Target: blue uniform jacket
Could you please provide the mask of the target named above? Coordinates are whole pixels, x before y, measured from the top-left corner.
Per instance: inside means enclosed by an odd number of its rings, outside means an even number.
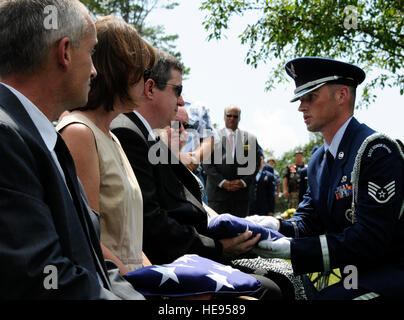
[[[265,164],[258,181],[256,181],[255,187],[256,195],[256,199],[250,203],[250,214],[262,214],[266,215],[269,212],[274,212],[275,202],[275,192],[273,168],[269,165]]]
[[[291,257],[294,273],[300,274],[337,268],[344,270],[344,266],[353,265],[358,269],[358,286],[388,296],[402,296],[404,292],[404,220],[403,216],[404,172],[404,156],[395,141],[381,134],[377,134],[371,129],[353,118],[349,124],[342,139],[330,174],[325,170],[324,147],[319,148],[311,158],[308,168],[308,190],[291,220],[282,221],[280,230],[283,234],[294,238],[291,242]]]

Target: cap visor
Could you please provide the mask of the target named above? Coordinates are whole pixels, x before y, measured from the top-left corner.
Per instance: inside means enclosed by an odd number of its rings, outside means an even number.
[[[290,101],[290,102],[294,102],[298,100],[298,99],[304,95],[317,89],[327,83],[325,82],[323,83],[318,84],[313,87],[306,89],[303,90],[296,94]]]

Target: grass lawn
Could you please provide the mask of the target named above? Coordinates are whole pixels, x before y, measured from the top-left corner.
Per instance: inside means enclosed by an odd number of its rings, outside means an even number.
[[[318,281],[318,283],[316,283],[316,279],[318,279],[320,273],[313,273],[310,275],[310,279],[318,290],[319,287],[322,288],[334,284],[340,281],[340,270],[338,269],[334,269],[330,275],[329,274],[328,280],[325,284],[323,279],[323,281]]]
[[[328,286],[334,284],[340,281],[340,271],[338,267],[336,270],[335,268],[329,276],[328,283],[327,287]],[[315,281],[318,277],[320,273],[316,272],[309,275],[311,276],[309,277],[311,281]],[[291,261],[287,259],[284,260],[290,263],[291,263]],[[315,286],[317,287],[316,284]]]

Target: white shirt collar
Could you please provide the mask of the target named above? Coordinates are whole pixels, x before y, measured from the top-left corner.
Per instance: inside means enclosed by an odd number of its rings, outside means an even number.
[[[140,113],[135,110],[132,111],[136,114],[136,115],[141,121],[146,128],[150,136],[155,140],[157,139],[157,135],[156,134],[153,130],[150,125],[147,121]]]
[[[346,129],[352,118],[352,116],[342,125],[334,136],[332,141],[330,145],[328,145],[325,141],[324,143],[325,153],[328,149],[335,159],[335,157],[336,157],[340,143],[346,130]]]
[[[229,137],[230,133],[234,133],[234,136],[238,136],[237,135],[239,129],[237,127],[237,129],[233,131],[232,129],[226,128],[225,127],[225,132],[227,137]]]
[[[53,152],[57,139],[57,135],[55,127],[53,125],[45,115],[26,97],[16,89],[6,84],[2,83],[5,86],[18,98],[25,109],[29,115],[40,134],[45,144],[51,153]]]

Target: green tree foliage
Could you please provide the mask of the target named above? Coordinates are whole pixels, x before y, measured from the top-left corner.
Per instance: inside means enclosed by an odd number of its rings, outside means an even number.
[[[261,62],[277,60],[278,64],[269,76],[266,86],[268,90],[274,88],[275,84],[283,81],[288,77],[284,71],[284,65],[288,60],[301,56],[321,56],[341,59],[358,65],[364,68],[368,75],[374,70],[376,74],[367,80],[360,105],[368,105],[377,98],[373,92],[376,87],[398,87],[400,94],[404,95],[404,75],[403,71],[404,53],[403,17],[404,9],[404,0],[398,0],[361,0],[221,0],[204,0],[199,8],[207,12],[203,23],[205,28],[209,33],[208,39],[221,39],[223,30],[228,28],[229,23],[233,15],[242,15],[246,13],[253,13],[257,18],[256,23],[247,25],[240,37],[242,44],[250,46],[246,58],[246,63],[255,67]]]
[[[160,9],[165,9],[169,10],[174,8],[179,5],[177,2],[170,0],[79,0],[85,4],[90,11],[95,17],[107,15],[112,15],[120,17],[127,22],[133,25],[141,35],[146,40],[155,47],[170,53],[181,60],[181,56],[180,52],[177,52],[175,42],[178,38],[178,35],[166,35],[164,26],[160,25],[154,26],[147,25],[146,21],[148,16],[153,10]],[[184,66],[184,74],[189,74],[190,69]]]

